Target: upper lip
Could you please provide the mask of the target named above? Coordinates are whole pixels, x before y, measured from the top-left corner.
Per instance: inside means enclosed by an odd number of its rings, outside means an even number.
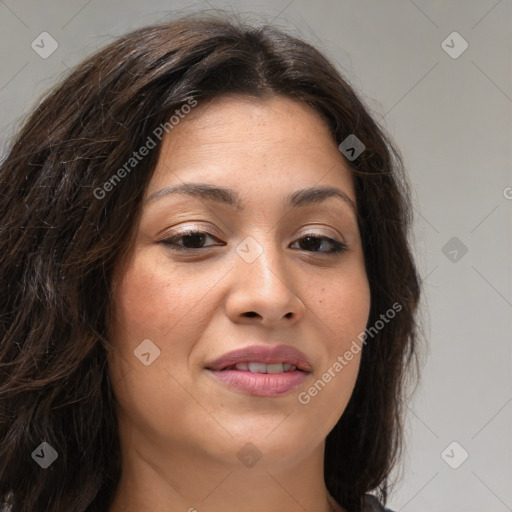
[[[228,352],[211,362],[207,363],[206,368],[215,371],[219,371],[238,363],[245,362],[257,362],[269,364],[280,363],[287,363],[295,366],[300,370],[307,372],[312,372],[312,366],[307,357],[300,351],[288,345],[280,345],[271,347],[260,345],[252,345]]]

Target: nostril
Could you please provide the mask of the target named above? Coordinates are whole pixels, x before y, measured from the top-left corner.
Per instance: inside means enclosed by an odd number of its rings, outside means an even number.
[[[249,312],[245,313],[245,316],[250,317],[258,316],[257,315],[257,313],[253,312]]]

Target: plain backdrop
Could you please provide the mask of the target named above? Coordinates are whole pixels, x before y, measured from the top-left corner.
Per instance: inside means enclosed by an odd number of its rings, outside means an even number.
[[[421,385],[409,404],[407,426],[408,449],[403,479],[387,504],[396,511],[417,512],[431,511],[502,512],[512,509],[512,387],[511,383],[512,263],[512,39],[510,35],[511,0],[451,1],[391,0],[338,1],[334,0],[216,1],[181,2],[169,0],[72,0],[66,1],[0,0],[0,148],[3,156],[10,137],[37,101],[69,68],[117,36],[135,28],[195,10],[219,8],[254,15],[255,22],[270,21],[315,44],[330,57],[363,98],[375,116],[400,147],[414,190],[414,244],[425,293],[422,307],[427,339]],[[32,48],[44,36],[46,52],[58,44],[54,52],[45,58]]]

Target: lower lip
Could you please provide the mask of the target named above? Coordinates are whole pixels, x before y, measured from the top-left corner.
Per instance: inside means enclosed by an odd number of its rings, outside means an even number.
[[[234,370],[230,370],[216,371],[208,370],[213,376],[229,387],[233,388],[253,396],[258,396],[271,397],[283,395],[293,390],[301,385],[307,377],[308,373],[303,371],[294,371],[272,374],[252,373],[248,371]]]

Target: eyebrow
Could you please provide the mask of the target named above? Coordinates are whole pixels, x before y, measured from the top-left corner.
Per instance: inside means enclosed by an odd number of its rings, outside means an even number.
[[[185,183],[177,185],[165,187],[149,196],[145,202],[147,204],[152,203],[164,197],[175,194],[180,194],[225,204],[239,211],[243,210],[243,205],[239,194],[234,190],[205,183]],[[335,197],[340,199],[347,204],[357,213],[356,205],[346,193],[337,188],[326,186],[315,186],[312,187],[300,189],[288,195],[285,199],[285,206],[293,208],[302,207],[313,204],[317,204],[326,200],[331,197]]]

